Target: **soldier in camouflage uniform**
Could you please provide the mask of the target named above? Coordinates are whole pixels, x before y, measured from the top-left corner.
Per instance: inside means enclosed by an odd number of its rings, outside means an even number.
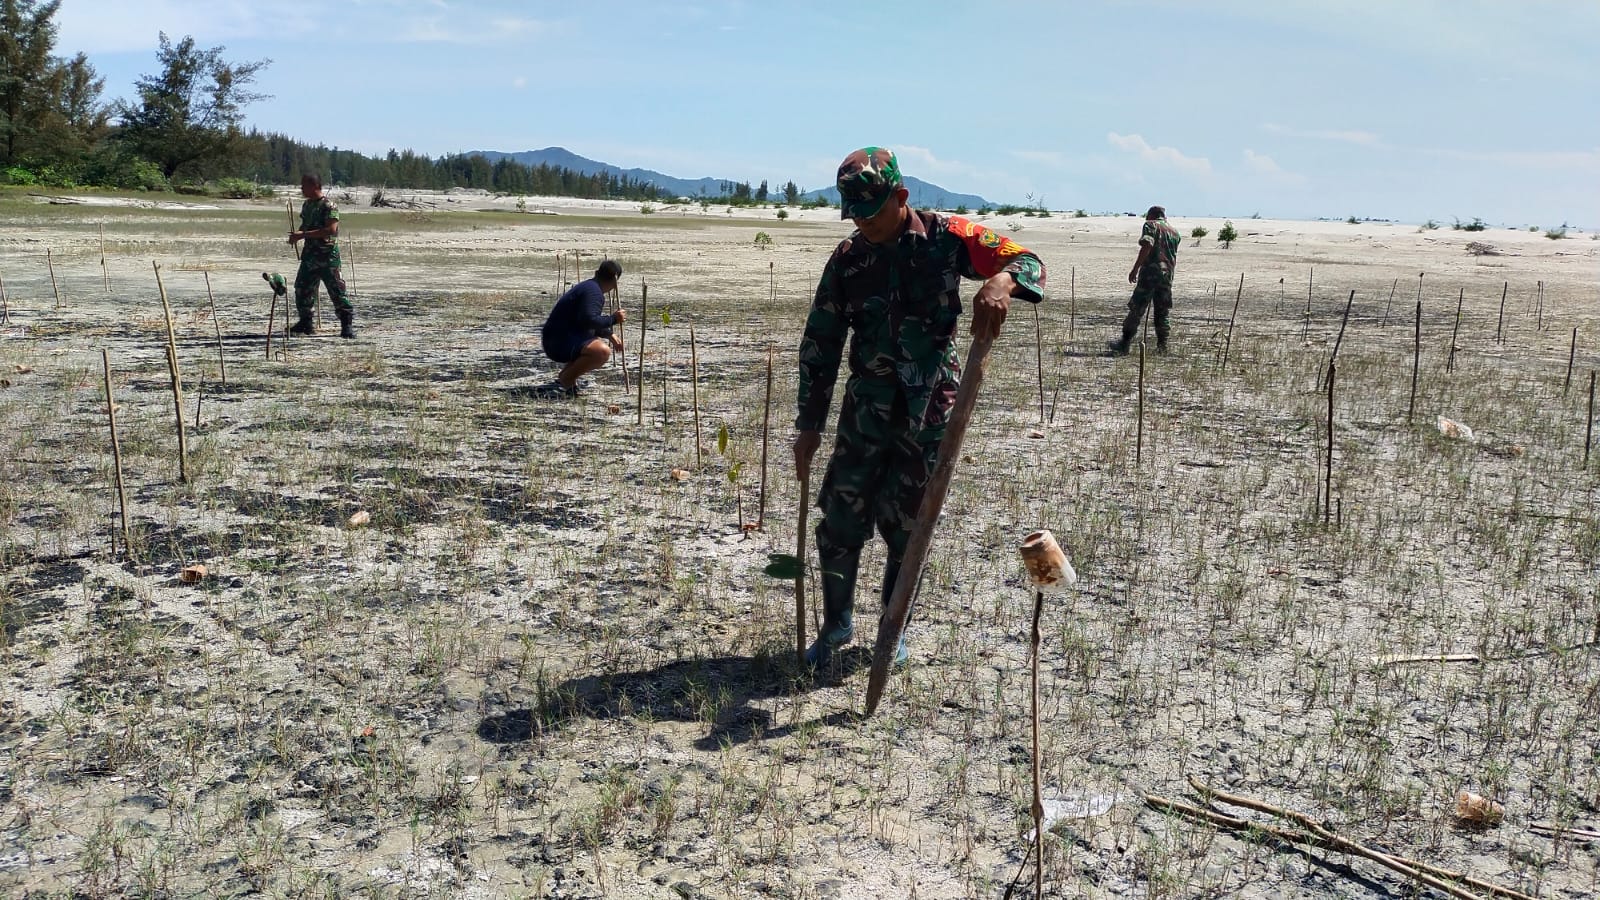
[[[869,147],[848,155],[837,172],[842,218],[852,219],[857,230],[831,254],[817,288],[799,351],[800,371],[794,452],[798,475],[808,472],[826,421],[848,333],[849,367],[835,445],[817,500],[822,516],[815,534],[822,574],[824,620],[818,638],[805,657],[816,668],[853,637],[854,592],[861,549],[876,525],[888,548],[881,596],[888,603],[954,401],[959,373],[954,342],[961,306],[960,278],[986,279],[974,298],[973,334],[998,335],[1013,295],[1039,303],[1046,282],[1040,259],[1014,242],[964,218],[910,209],[895,155],[885,148]],[[896,661],[906,659],[903,635]]]
[[[323,192],[320,176],[308,173],[302,177],[301,189],[304,200],[301,212],[300,230],[289,232],[289,243],[305,242],[294,284],[295,300],[299,316],[298,322],[290,329],[291,333],[308,335],[314,333],[313,317],[318,283],[325,284],[341,326],[340,337],[354,339],[353,311],[340,270],[341,263],[337,238],[339,227],[339,213],[337,208]]]
[[[1172,301],[1172,286],[1181,235],[1167,223],[1163,206],[1153,206],[1148,210],[1140,239],[1140,251],[1128,276],[1129,282],[1136,285],[1128,305],[1129,312],[1124,320],[1121,339],[1107,342],[1113,353],[1120,355],[1128,353],[1132,341],[1136,335],[1147,307],[1154,302],[1154,326],[1157,338],[1157,353],[1167,353]]]

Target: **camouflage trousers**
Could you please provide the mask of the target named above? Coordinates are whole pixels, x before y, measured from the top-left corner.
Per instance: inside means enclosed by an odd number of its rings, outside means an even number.
[[[870,537],[874,525],[885,540],[891,565],[902,560],[927,482],[931,476],[945,428],[944,423],[914,428],[907,413],[905,397],[897,385],[851,379],[846,388],[833,452],[816,502],[822,514],[816,533],[817,553],[823,563],[856,554]]]
[[[1172,306],[1172,287],[1170,279],[1155,276],[1147,277],[1142,270],[1128,305],[1128,313],[1123,324],[1123,334],[1125,341],[1131,341],[1137,334],[1146,309],[1153,303],[1153,326],[1159,342],[1165,343],[1170,331],[1170,313]]]
[[[352,310],[345,283],[340,272],[340,259],[336,247],[331,254],[320,254],[308,250],[303,254],[294,284],[295,305],[302,316],[308,315],[314,310],[319,282],[326,286],[331,302],[335,309],[341,311]]]

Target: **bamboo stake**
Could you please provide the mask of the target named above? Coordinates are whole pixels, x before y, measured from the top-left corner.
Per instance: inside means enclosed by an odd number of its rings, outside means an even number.
[[[648,315],[648,284],[643,284],[642,289],[642,297],[640,323],[640,335],[638,353],[638,383],[637,424],[642,425],[642,409],[645,378],[645,358],[646,326]]]
[[[196,396],[196,410],[194,416],[194,427],[197,429],[201,428],[201,412],[203,393],[203,367],[198,376],[197,380],[195,396]]]
[[[1145,378],[1146,355],[1145,350],[1145,342],[1141,339],[1139,346],[1138,392],[1137,413],[1136,454],[1136,469],[1142,464],[1142,450],[1144,434]]]
[[[1045,397],[1044,376],[1042,360],[1042,329],[1038,303],[1032,305],[1035,322],[1036,338],[1036,362],[1039,398],[1039,416],[1041,425],[1046,424],[1045,411]]]
[[[3,276],[0,276],[0,324],[9,324],[9,303],[4,286]]]
[[[180,480],[185,483],[189,481],[186,458],[186,439],[182,405],[182,389],[176,345],[173,319],[169,303],[160,274],[159,263],[152,262],[166,321],[168,358],[172,392],[174,397],[180,473]]]
[[[556,280],[553,296],[559,297],[563,293],[564,265],[564,254],[557,251],[556,256],[557,265]]]
[[[269,320],[266,332],[266,348],[265,352],[266,358],[269,362],[272,358],[272,338],[275,325],[275,311],[278,295],[275,289],[272,292],[272,299],[269,308]]]
[[[1414,418],[1420,366],[1420,342],[1422,307],[1422,302],[1420,298],[1420,275],[1419,278],[1419,296],[1416,302],[1413,366],[1413,373],[1411,382],[1410,403],[1408,410],[1408,425],[1414,424]]]
[[[1240,302],[1245,275],[1241,273],[1240,281],[1236,293],[1236,297],[1231,314],[1225,342],[1224,351],[1219,372],[1225,372],[1227,363],[1231,350],[1231,342],[1238,310]]]
[[[700,411],[698,397],[698,378],[697,347],[694,327],[692,322],[690,326],[691,354],[691,371],[692,399],[694,426],[694,437],[697,469],[703,465],[703,451],[701,437]],[[802,523],[804,515],[802,511]]]
[[[774,262],[769,260],[769,302],[776,302],[777,296],[775,281],[775,269]]]
[[[1031,726],[1032,748],[1032,785],[1033,793],[1031,810],[1034,824],[1035,888],[1035,898],[1042,898],[1043,857],[1042,853],[1044,808],[1042,801],[1041,756],[1039,732],[1039,677],[1041,634],[1041,618],[1044,596],[1042,591],[1035,589],[1031,634]]]
[[[1075,332],[1075,265],[1070,269],[1069,282],[1070,297],[1069,304],[1069,335],[1068,340],[1069,346],[1074,342]]]
[[[47,248],[47,264],[55,300],[55,309],[62,309],[62,300],[53,266],[53,257],[51,249]]]
[[[1584,467],[1588,466],[1592,444],[1596,386],[1596,371],[1591,370],[1586,428],[1586,434],[1584,460]]]
[[[1334,410],[1336,365],[1334,360],[1330,359],[1327,372],[1327,439],[1325,459],[1323,526],[1328,527],[1333,503],[1331,491],[1334,449]]]
[[[1304,319],[1304,324],[1303,339],[1308,340],[1312,309],[1312,290],[1314,275],[1314,267],[1311,267],[1308,273],[1308,286],[1307,301]]]
[[[773,349],[769,343],[766,371],[766,386],[762,433],[761,478],[756,525],[758,529],[763,527],[766,502],[768,478],[768,450],[773,387]]]
[[[1506,299],[1509,286],[1509,282],[1507,280],[1503,285],[1502,297],[1499,306],[1499,310],[1497,319],[1496,342],[1503,343],[1503,324]]]
[[[955,399],[936,458],[935,466],[924,489],[915,525],[909,538],[899,574],[880,620],[865,703],[865,715],[870,717],[875,711],[883,693],[897,645],[905,627],[914,593],[926,560],[935,528],[960,456],[960,448],[974,411],[993,340],[985,335],[974,338],[967,355]]]
[[[226,378],[223,343],[220,328],[220,322],[217,312],[214,295],[209,280],[209,272],[203,272],[206,287],[216,334],[219,360],[219,374],[222,384],[226,386]]]
[[[573,253],[574,259],[571,275],[571,282],[575,284],[581,279],[581,250],[574,249]]]
[[[1571,345],[1569,351],[1569,361],[1563,391],[1564,396],[1569,393],[1575,359],[1575,352],[1577,333],[1577,329],[1575,326],[1572,331]]]
[[[1462,305],[1464,301],[1464,288],[1461,288],[1458,297],[1458,305],[1456,311],[1451,341],[1447,358],[1446,372],[1454,372],[1454,361],[1458,347],[1457,344],[1461,317]]]
[[[131,544],[129,540],[129,528],[125,487],[123,478],[120,454],[120,445],[116,426],[114,401],[112,393],[111,372],[108,349],[102,348],[103,371],[108,420],[113,454],[115,481],[118,494],[124,552],[131,555]]]
[[[1542,279],[1537,284],[1536,331],[1544,331],[1542,312],[1543,308],[1543,297],[1544,293]]]
[[[1335,360],[1342,345],[1342,340],[1346,330],[1355,294],[1355,290],[1351,290],[1343,316],[1340,329],[1332,352],[1330,356],[1330,364]]]
[[[630,376],[626,361],[626,347],[625,340],[617,355],[619,367],[622,372],[624,380],[624,397],[631,388]],[[621,309],[620,288],[612,288],[612,314],[614,315]]]
[[[99,230],[100,264],[102,269],[104,290],[106,294],[110,292],[108,268],[105,256],[104,224],[100,222]]]
[[[292,201],[286,199],[286,213],[289,225],[289,229],[291,233],[295,231],[295,220]],[[301,250],[300,245],[296,242],[291,242],[297,260],[301,259]]]
[[[1393,281],[1391,287],[1391,291],[1387,300],[1383,317],[1381,327],[1386,327],[1392,306],[1392,303],[1398,282],[1397,276]]]
[[[342,262],[348,264],[350,272],[346,287],[347,293],[354,293],[355,269],[353,258],[353,241],[348,240],[343,242],[342,247],[343,252],[341,258]]]
[[[809,469],[800,471],[800,499],[796,540],[797,544],[796,556],[799,561],[795,587],[795,611],[797,660],[802,667],[805,663],[806,639],[805,606],[805,574],[807,563],[806,543],[807,539],[807,523],[810,499],[809,482]]]

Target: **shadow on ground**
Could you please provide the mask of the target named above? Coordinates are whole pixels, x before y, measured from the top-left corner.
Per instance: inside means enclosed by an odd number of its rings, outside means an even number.
[[[476,730],[481,739],[495,744],[514,744],[557,729],[578,718],[610,719],[629,718],[699,722],[709,725],[708,733],[694,743],[698,750],[715,750],[725,745],[782,737],[809,725],[838,725],[854,720],[854,713],[836,713],[807,722],[775,726],[771,712],[751,705],[752,701],[802,692],[817,686],[836,686],[871,664],[871,649],[859,647],[840,652],[828,669],[814,677],[802,673],[786,660],[780,664],[773,656],[705,658],[673,662],[654,669],[569,679],[542,696],[538,705],[485,716]]]

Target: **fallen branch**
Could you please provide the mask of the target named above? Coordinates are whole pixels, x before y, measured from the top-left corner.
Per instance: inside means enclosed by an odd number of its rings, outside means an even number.
[[[1582,827],[1563,827],[1545,823],[1535,822],[1528,825],[1529,830],[1537,834],[1554,839],[1576,839],[1580,841],[1600,841],[1600,830]]]

